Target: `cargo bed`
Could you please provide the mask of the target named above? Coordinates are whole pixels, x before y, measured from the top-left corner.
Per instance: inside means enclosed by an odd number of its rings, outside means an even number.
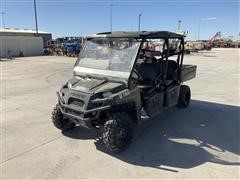
[[[182,67],[180,78],[180,79],[182,82],[190,80],[196,77],[196,72],[197,66],[195,65],[189,65],[183,64]]]

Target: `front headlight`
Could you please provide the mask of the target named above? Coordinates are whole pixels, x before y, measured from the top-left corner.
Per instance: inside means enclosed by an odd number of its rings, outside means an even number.
[[[113,94],[109,91],[105,92],[104,93],[103,91],[102,96],[105,98],[109,97]]]
[[[70,82],[68,82],[67,85],[67,86],[70,90],[72,86]]]

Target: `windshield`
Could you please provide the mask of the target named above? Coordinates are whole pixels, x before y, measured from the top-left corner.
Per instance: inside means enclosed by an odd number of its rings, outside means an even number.
[[[140,44],[136,39],[128,38],[96,38],[86,41],[84,46],[79,56],[78,62],[75,67],[74,71],[78,71],[79,73],[92,74],[102,75],[123,78],[128,78],[135,60]]]

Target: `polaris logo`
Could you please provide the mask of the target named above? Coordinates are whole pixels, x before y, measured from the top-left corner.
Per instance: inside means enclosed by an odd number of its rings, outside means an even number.
[[[123,91],[117,96],[121,99],[124,97],[129,95],[130,93],[128,89],[127,89]]]

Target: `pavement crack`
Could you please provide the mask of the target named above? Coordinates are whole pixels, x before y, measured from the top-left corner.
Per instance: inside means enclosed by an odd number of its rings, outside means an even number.
[[[11,160],[21,156],[38,148],[45,145],[57,140],[61,138],[63,136],[59,136],[57,137],[52,139],[48,141],[34,147],[30,148],[30,149],[23,152],[7,159],[5,161],[1,162],[1,165]]]

